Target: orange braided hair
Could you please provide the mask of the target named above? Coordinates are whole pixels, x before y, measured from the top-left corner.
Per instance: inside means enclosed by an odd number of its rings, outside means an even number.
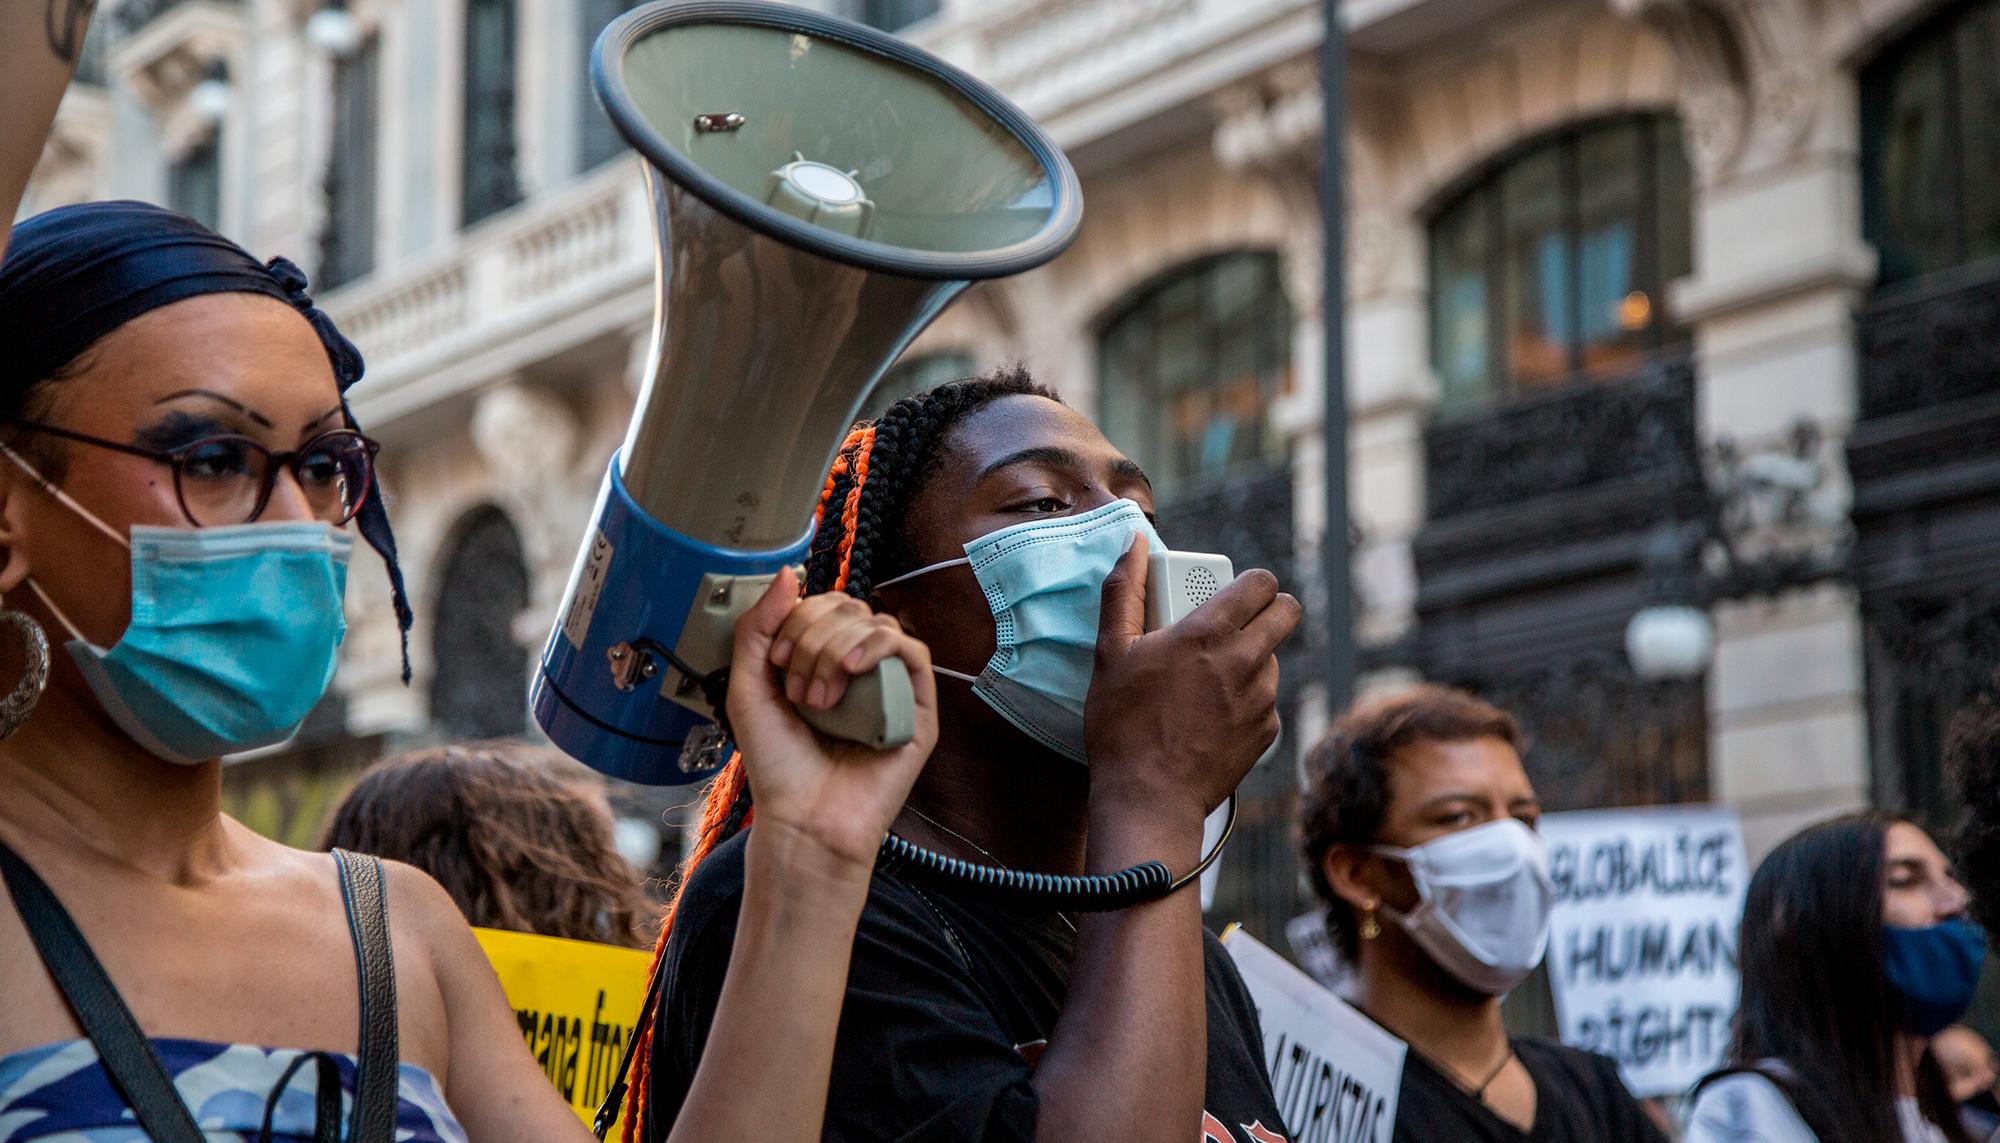
[[[735,829],[729,829],[732,815],[749,794],[747,775],[739,752],[733,755],[710,783],[695,830],[695,843],[683,862],[653,948],[649,976],[661,973],[668,942],[686,888],[697,867],[729,836],[752,824],[754,805],[744,808]],[[852,474],[853,482],[842,506],[844,533],[842,540],[840,587],[845,585],[861,488],[865,479],[875,434],[871,425],[852,429],[841,445],[819,497],[814,516],[815,531],[820,527],[841,478]],[[640,1012],[628,1084],[621,1143],[633,1143],[645,1133],[650,1111],[649,1101],[651,1050],[658,1014],[650,1009]]]

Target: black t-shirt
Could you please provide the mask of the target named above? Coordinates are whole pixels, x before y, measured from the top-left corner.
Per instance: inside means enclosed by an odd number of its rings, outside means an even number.
[[[1051,1034],[1064,1001],[1075,936],[1055,913],[985,904],[878,872],[859,923],[833,1061],[824,1137],[828,1141],[1033,1141],[1038,1111],[1030,1060]],[[703,1050],[731,952],[744,880],[744,836],[719,846],[690,878],[662,964],[666,977],[652,1042],[649,1143],[661,1143],[681,1107]],[[1208,1015],[1207,1136],[1159,1143],[1287,1143],[1263,1063],[1256,1012],[1246,988],[1216,938],[1204,931]]]
[[[1443,1140],[1489,1143],[1666,1143],[1666,1137],[1622,1083],[1613,1059],[1535,1039],[1513,1039],[1514,1052],[1532,1077],[1538,1095],[1533,1129],[1525,1133],[1503,1119],[1412,1050],[1406,1058],[1394,1136],[1395,1143],[1436,1143]]]

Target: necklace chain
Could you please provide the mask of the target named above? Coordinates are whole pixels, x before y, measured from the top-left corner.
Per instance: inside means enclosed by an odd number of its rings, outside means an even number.
[[[976,842],[925,813],[913,803],[906,803],[906,808],[924,822],[968,846],[999,868],[1012,871],[1010,867],[996,856]],[[1055,915],[1075,936],[1078,931],[1074,922],[1060,910],[1054,910]]]

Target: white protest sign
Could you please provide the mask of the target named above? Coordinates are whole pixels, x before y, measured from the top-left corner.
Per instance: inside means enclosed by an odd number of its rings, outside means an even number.
[[[1222,937],[1260,1012],[1266,1062],[1280,1111],[1295,1143],[1388,1143],[1392,1138],[1407,1046],[1262,944],[1234,926]]]
[[[1732,808],[1699,806],[1548,814],[1539,827],[1549,845],[1555,897],[1547,960],[1563,1042],[1613,1057],[1632,1092],[1641,1097],[1682,1092],[1721,1063],[1738,996],[1737,947],[1748,873],[1739,817]]]

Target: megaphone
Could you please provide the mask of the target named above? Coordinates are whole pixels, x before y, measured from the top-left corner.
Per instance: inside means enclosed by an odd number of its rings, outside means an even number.
[[[824,473],[881,372],[971,282],[1029,271],[1067,247],[1081,221],[1081,188],[1060,149],[1021,111],[982,82],[897,39],[854,23],[784,4],[704,1],[645,5],[614,20],[596,41],[591,81],[612,122],[642,158],[657,230],[655,315],[648,373],[625,440],[610,464],[564,600],[529,692],[536,721],[559,748],[606,774],[646,784],[686,784],[711,774],[722,758],[687,748],[715,719],[735,621],[782,567],[805,558]],[[829,712],[801,711],[823,732],[884,747],[909,740],[913,704],[903,663],[892,659]]]

